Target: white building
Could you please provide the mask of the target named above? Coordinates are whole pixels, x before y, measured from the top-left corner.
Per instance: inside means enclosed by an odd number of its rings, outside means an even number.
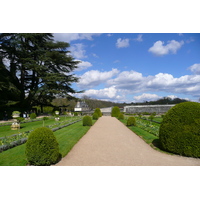
[[[74,109],[75,112],[79,112],[86,111],[90,110],[89,107],[85,102],[85,101],[80,102],[78,101]]]

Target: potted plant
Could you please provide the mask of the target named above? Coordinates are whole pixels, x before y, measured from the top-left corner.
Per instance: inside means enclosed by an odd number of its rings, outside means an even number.
[[[12,116],[14,119],[20,117],[20,112],[18,111],[13,111],[12,114]]]
[[[55,121],[59,121],[60,120],[59,115],[59,111],[55,111]]]
[[[55,111],[55,114],[58,115],[59,115],[59,111]]]

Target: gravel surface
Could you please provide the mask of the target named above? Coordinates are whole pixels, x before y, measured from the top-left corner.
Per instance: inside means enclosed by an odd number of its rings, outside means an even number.
[[[200,159],[191,158],[174,155],[170,155],[163,153],[159,152],[155,150],[147,144],[139,137],[119,121],[115,118],[108,116],[104,116],[98,119],[98,120],[73,148],[56,166],[200,166]]]

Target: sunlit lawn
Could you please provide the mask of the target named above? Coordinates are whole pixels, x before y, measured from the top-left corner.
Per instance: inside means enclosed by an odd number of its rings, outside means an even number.
[[[60,152],[62,155],[64,157],[80,139],[88,131],[90,127],[86,126],[82,126],[82,121],[76,123],[64,128],[54,132],[55,135],[59,144]],[[18,146],[0,153],[0,166],[26,166],[27,164],[26,158],[25,155],[25,144]]]

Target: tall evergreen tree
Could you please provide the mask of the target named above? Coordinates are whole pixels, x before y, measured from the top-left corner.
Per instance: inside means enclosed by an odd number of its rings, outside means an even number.
[[[77,92],[71,86],[72,82],[77,82],[78,78],[73,74],[72,75],[73,70],[77,68],[78,61],[75,61],[68,50],[69,44],[64,42],[54,42],[52,34],[44,33],[16,33],[6,34],[0,34],[0,70],[5,74],[4,79],[1,79],[0,94],[2,94],[8,87],[7,96],[1,95],[1,100],[8,104],[9,101],[15,101],[19,106],[27,109],[35,105],[49,105],[55,97],[68,97]]]

